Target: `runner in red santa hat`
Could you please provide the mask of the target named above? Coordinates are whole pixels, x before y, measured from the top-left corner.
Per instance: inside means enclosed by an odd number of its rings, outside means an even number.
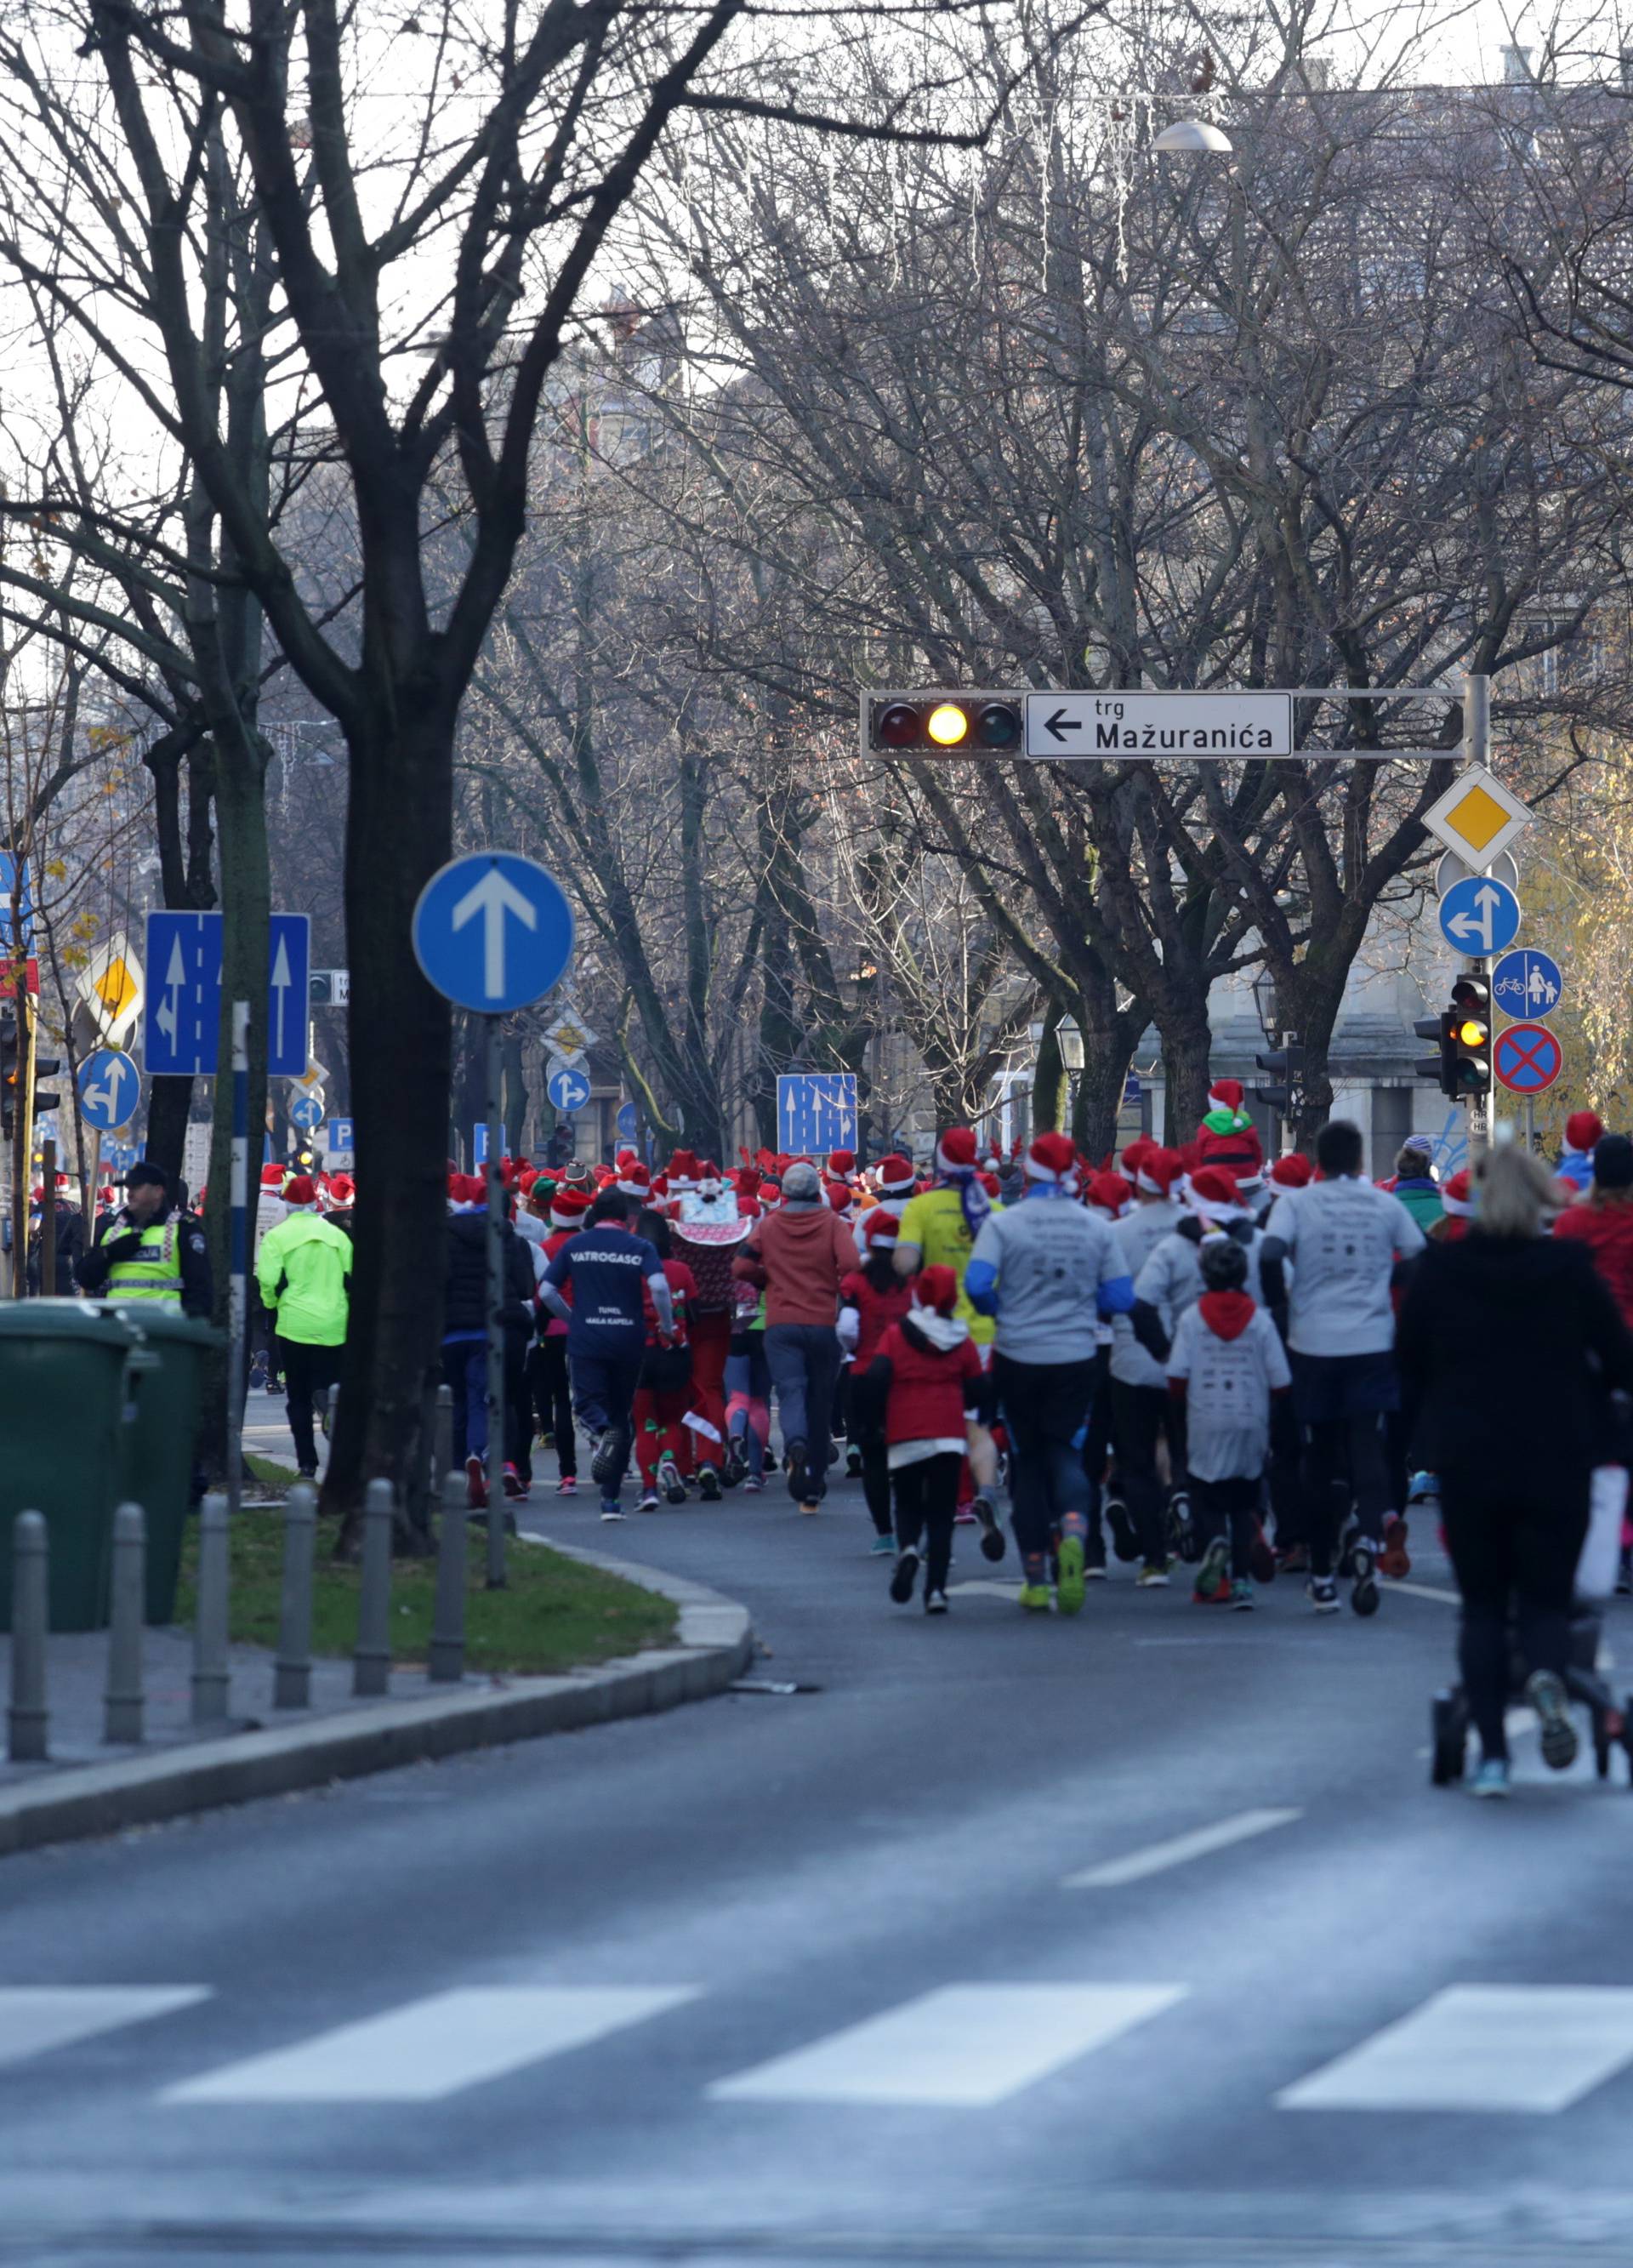
[[[708,1502],[719,1499],[723,1480],[734,1486],[744,1470],[728,1444],[725,1377],[737,1303],[731,1263],[753,1229],[753,1219],[741,1213],[735,1191],[728,1188],[717,1161],[679,1151],[671,1160],[672,1202],[669,1208],[676,1260],[689,1267],[695,1287],[688,1302],[688,1325],[692,1358],[692,1402],[685,1423],[692,1440],[694,1468],[700,1494]]]
[[[843,1376],[864,1377],[886,1329],[912,1309],[912,1282],[897,1276],[893,1263],[899,1227],[897,1217],[877,1205],[864,1215],[856,1236],[863,1267],[846,1275],[841,1284],[838,1334],[848,1367]],[[878,1410],[857,1418],[857,1430],[850,1437],[847,1464],[850,1474],[863,1479],[864,1499],[876,1532],[873,1550],[877,1556],[894,1556],[891,1490],[885,1435]]]
[[[1263,1157],[1260,1135],[1244,1105],[1244,1089],[1241,1082],[1232,1079],[1215,1079],[1209,1091],[1210,1109],[1198,1127],[1195,1138],[1198,1164],[1203,1167],[1222,1167],[1238,1179],[1262,1173]]]
[[[899,1220],[907,1204],[916,1192],[917,1182],[912,1161],[901,1153],[893,1152],[880,1160],[875,1171],[875,1186],[879,1205],[890,1212]]]
[[[567,1322],[541,1306],[539,1312],[539,1334],[528,1353],[527,1381],[537,1432],[553,1440],[558,1462],[557,1494],[569,1497],[577,1495],[577,1455],[567,1354]],[[563,1188],[553,1190],[548,1199],[549,1231],[542,1248],[547,1266],[583,1226],[592,1201],[585,1194]],[[563,1293],[570,1306],[573,1303],[570,1281]]]

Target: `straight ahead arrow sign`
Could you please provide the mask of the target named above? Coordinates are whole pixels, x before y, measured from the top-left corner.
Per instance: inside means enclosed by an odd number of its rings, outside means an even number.
[[[483,921],[483,990],[489,999],[499,999],[505,992],[505,945],[504,917],[507,912],[516,917],[528,931],[537,930],[538,916],[534,907],[497,866],[489,869],[458,902],[452,911],[452,927],[458,932],[480,914]]]

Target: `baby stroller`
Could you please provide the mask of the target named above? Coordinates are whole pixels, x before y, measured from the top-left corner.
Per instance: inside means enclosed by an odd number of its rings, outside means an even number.
[[[1629,1760],[1629,1786],[1633,1788],[1633,1696],[1620,1705],[1595,1667],[1603,1621],[1600,1602],[1578,1598],[1573,1604],[1569,1658],[1563,1678],[1569,1698],[1587,1710],[1598,1777],[1608,1778],[1613,1751],[1619,1747]],[[1471,1719],[1464,1690],[1459,1685],[1436,1693],[1431,1706],[1431,1785],[1445,1787],[1463,1780]],[[1522,1697],[1527,1671],[1523,1659],[1515,1652],[1511,1660],[1510,1695],[1516,1701]]]

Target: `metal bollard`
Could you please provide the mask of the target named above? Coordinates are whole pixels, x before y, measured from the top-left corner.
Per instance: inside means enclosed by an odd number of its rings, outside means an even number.
[[[389,1618],[391,1559],[394,1510],[391,1484],[382,1478],[369,1483],[366,1494],[357,1638],[354,1658],[354,1696],[379,1696],[388,1692],[391,1658]]]
[[[434,1493],[444,1493],[451,1469],[452,1431],[452,1399],[451,1388],[445,1384],[437,1388],[435,1398],[432,1485]]]
[[[278,1653],[275,1664],[274,1709],[298,1709],[311,1706],[313,1570],[317,1497],[312,1484],[299,1482],[291,1488],[285,1505]]]
[[[195,1725],[224,1723],[228,1716],[229,1675],[228,1653],[229,1538],[227,1498],[218,1492],[205,1495],[200,1512],[197,1585],[192,1681],[192,1720]]]
[[[144,1515],[141,1506],[128,1501],[116,1507],[113,1521],[110,1633],[105,1705],[104,1741],[109,1743],[140,1744],[144,1740],[144,1700],[143,1670],[144,1575]]]
[[[9,1757],[13,1763],[47,1761],[46,1641],[48,1627],[48,1535],[44,1516],[37,1511],[26,1510],[17,1515],[12,1530],[11,1675],[9,1719]]]
[[[464,1673],[468,1528],[467,1484],[463,1476],[448,1474],[443,1484],[432,1635],[429,1653],[429,1677],[431,1682],[460,1682]]]

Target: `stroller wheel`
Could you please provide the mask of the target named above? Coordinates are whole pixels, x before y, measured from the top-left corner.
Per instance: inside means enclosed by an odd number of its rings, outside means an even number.
[[[1436,1694],[1431,1705],[1431,1786],[1445,1786],[1458,1783],[1464,1778],[1467,1732],[1465,1719],[1458,1697],[1449,1692]]]

